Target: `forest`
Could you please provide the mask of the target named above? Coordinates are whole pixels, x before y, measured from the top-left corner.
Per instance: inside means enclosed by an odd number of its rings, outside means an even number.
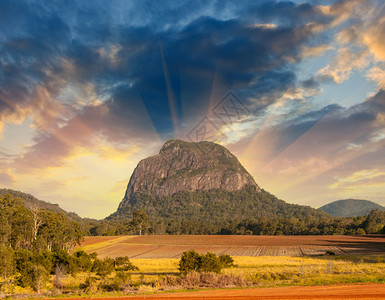
[[[75,247],[80,244],[85,235],[101,236],[105,235],[142,234],[191,234],[270,235],[329,235],[342,234],[359,235],[381,233],[385,233],[385,212],[374,210],[366,217],[344,218],[331,217],[323,213],[316,217],[310,214],[299,217],[273,217],[264,216],[257,218],[243,218],[239,216],[228,221],[222,220],[215,222],[208,222],[204,219],[172,218],[160,218],[153,215],[148,215],[143,209],[137,209],[125,219],[121,217],[103,220],[83,219],[72,213],[63,213],[56,207],[54,212],[51,207],[42,207],[37,201],[29,201],[8,193],[0,196],[0,290],[11,292],[16,288],[30,288],[38,292],[52,277],[54,288],[60,288],[61,280],[66,273],[74,275],[80,272],[88,272],[93,275],[84,284],[83,291],[92,290],[94,283],[98,281],[98,289],[111,290],[118,289],[122,283],[127,281],[131,270],[137,269],[127,257],[107,258],[99,260],[95,253],[89,254],[81,250],[74,251]],[[113,271],[117,275],[108,281],[102,279]]]
[[[79,245],[86,233],[81,229],[81,225],[67,216],[61,213],[49,211],[47,209],[36,206],[26,206],[23,200],[10,194],[0,195],[0,291],[7,293],[14,293],[19,288],[31,288],[38,293],[45,285],[53,275],[53,287],[60,289],[62,284],[61,280],[68,273],[74,275],[80,272],[89,272],[100,278],[104,278],[113,271],[117,274],[113,282],[104,282],[105,289],[110,289],[128,276],[128,272],[137,269],[127,257],[98,259],[96,253],[88,254],[82,250],[74,251],[75,246]],[[92,282],[84,283],[84,290],[88,289]]]

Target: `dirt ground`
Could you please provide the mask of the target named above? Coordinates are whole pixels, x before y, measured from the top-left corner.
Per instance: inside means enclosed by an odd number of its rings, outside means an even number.
[[[265,288],[239,289],[228,289],[191,292],[168,293],[156,295],[147,295],[120,297],[108,298],[89,298],[96,300],[112,300],[149,299],[174,300],[178,299],[191,300],[217,300],[221,299],[225,300],[264,299],[385,299],[385,284],[355,284],[353,285],[319,286],[291,287]],[[69,300],[76,300],[74,299],[66,299]]]
[[[202,253],[210,251],[218,255],[227,254],[234,256],[311,256],[324,254],[327,251],[332,251],[338,254],[354,254],[377,255],[385,253],[385,235],[365,236],[240,236],[210,235],[206,236],[192,235],[163,235],[159,236],[153,235],[145,236],[98,237],[86,237],[82,246],[89,252],[97,251],[99,258],[108,257],[127,256],[130,258],[179,258],[183,252],[192,249]]]

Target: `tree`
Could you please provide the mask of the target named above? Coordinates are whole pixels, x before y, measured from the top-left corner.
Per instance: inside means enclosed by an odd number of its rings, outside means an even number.
[[[38,231],[40,227],[43,223],[43,221],[41,217],[41,210],[37,205],[33,205],[29,207],[32,217],[32,235],[33,241],[36,241],[37,239]]]
[[[38,264],[39,265],[34,265],[29,274],[30,274],[32,282],[32,287],[36,292],[40,293],[40,291],[44,286],[47,283],[49,274],[48,273],[44,267]]]
[[[145,211],[141,209],[139,210],[134,211],[133,216],[133,218],[130,224],[134,229],[139,231],[139,235],[141,235],[143,229],[147,229],[149,225],[149,218],[145,212],[143,212]]]
[[[5,246],[0,244],[0,276],[5,280],[10,276],[14,274],[15,270],[14,252],[12,248],[5,247]]]
[[[367,217],[363,223],[362,226],[366,233],[370,234],[373,233],[380,233],[383,228],[385,224],[385,212],[382,212],[378,210],[373,210]]]

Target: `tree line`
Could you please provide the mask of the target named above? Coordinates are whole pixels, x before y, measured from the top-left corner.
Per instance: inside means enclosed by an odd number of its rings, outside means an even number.
[[[89,235],[96,235],[153,234],[168,234],[172,235],[189,234],[207,234],[230,235],[354,235],[377,234],[385,234],[385,212],[377,210],[373,210],[368,216],[352,217],[333,217],[329,216],[317,217],[310,215],[301,218],[293,217],[283,217],[271,218],[267,217],[226,220],[217,223],[213,223],[208,220],[203,219],[199,220],[192,220],[184,218],[149,218],[144,210],[138,210],[125,220],[121,218],[117,220],[103,220],[89,228]],[[142,218],[132,217],[139,214]]]

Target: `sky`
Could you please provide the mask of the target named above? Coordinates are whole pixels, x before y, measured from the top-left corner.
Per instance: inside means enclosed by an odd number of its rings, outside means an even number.
[[[208,140],[222,144],[234,153],[262,188],[288,202],[318,207],[335,200],[348,198],[369,199],[385,206],[385,4],[380,0],[302,1],[145,1],[112,0],[108,1],[24,1],[2,0],[0,7],[0,186],[32,194],[39,199],[59,204],[63,209],[78,213],[81,217],[103,218],[115,211],[124,194],[130,176],[140,160],[157,153],[166,140],[176,138],[188,141]]]

